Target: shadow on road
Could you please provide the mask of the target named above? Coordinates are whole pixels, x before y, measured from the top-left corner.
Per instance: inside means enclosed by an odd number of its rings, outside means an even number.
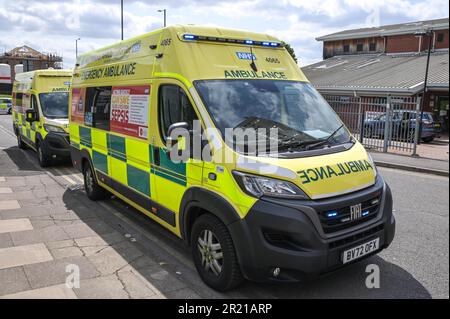
[[[82,190],[68,190],[64,193],[63,200],[67,208],[71,210],[103,239],[114,247],[114,242],[109,241],[109,235],[104,233],[104,229],[98,229],[98,218],[121,234],[128,233],[137,239],[135,245],[140,251],[154,259],[163,261],[168,272],[174,274],[179,270],[184,275],[180,278],[188,288],[192,289],[202,298],[331,298],[432,298],[424,286],[419,282],[406,270],[377,256],[372,257],[336,272],[307,283],[285,284],[264,284],[247,282],[234,291],[225,294],[217,293],[203,284],[198,276],[192,263],[189,250],[184,243],[152,220],[120,200],[114,199],[108,203],[127,218],[139,225],[141,231],[148,235],[140,234],[127,223],[100,204],[96,202],[89,201]],[[375,264],[379,266],[380,272],[380,289],[368,289],[365,284],[367,274],[365,270],[368,264]],[[144,267],[137,269],[143,277],[157,288],[161,286],[161,282],[157,280]],[[129,250],[120,248],[116,250],[129,264],[133,262]]]

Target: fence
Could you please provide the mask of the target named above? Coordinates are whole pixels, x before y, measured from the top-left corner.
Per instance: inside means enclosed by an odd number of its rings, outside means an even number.
[[[357,139],[368,149],[386,152],[403,152],[411,155],[416,154],[416,150],[419,137],[420,98],[395,96],[377,97],[328,96],[324,96],[327,101],[338,114],[346,125]]]

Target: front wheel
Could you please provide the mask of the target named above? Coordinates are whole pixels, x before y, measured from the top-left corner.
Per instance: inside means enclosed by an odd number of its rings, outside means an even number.
[[[107,191],[103,188],[97,183],[96,177],[89,163],[87,163],[83,166],[84,186],[88,198],[94,201],[98,200],[105,199],[107,195]]]
[[[193,257],[196,268],[200,276],[205,283],[212,288],[219,291],[226,291],[235,288],[241,284],[243,280],[232,239],[226,226],[217,218],[208,214],[199,217],[194,223],[191,235],[191,241]]]
[[[45,147],[41,142],[37,141],[36,145],[36,149],[39,165],[43,168],[47,167],[51,165],[51,158],[47,151],[46,151]]]

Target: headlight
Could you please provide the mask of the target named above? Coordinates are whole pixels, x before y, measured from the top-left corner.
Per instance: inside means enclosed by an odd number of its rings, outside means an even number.
[[[266,196],[284,198],[307,199],[308,197],[301,189],[294,184],[290,182],[266,177],[253,175],[235,171],[233,173],[236,180],[244,192],[252,196],[257,197]]]
[[[44,129],[48,132],[65,133],[64,129],[61,129],[63,128],[57,126],[44,124]]]
[[[370,162],[370,163],[372,166],[376,177],[378,175],[378,171],[376,166],[372,157],[368,152],[367,155],[368,153],[368,158]]]

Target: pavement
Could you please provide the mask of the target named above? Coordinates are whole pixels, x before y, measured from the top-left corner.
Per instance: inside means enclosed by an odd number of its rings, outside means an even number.
[[[386,153],[374,152],[370,152],[375,163],[379,167],[385,167],[404,170],[411,171],[419,172],[443,176],[449,176],[449,160],[443,160],[433,159],[421,157],[414,157],[406,155],[402,155]]]
[[[106,298],[110,299],[141,298],[220,298],[235,299],[262,298],[266,299],[291,298],[449,298],[449,208],[448,178],[432,175],[380,167],[379,171],[393,189],[395,215],[397,220],[397,234],[389,249],[337,272],[311,282],[298,284],[263,284],[247,282],[234,291],[223,294],[210,289],[201,281],[192,262],[190,252],[183,242],[145,216],[116,198],[97,202],[88,201],[82,186],[82,176],[70,166],[63,163],[44,170],[38,167],[36,156],[31,150],[23,151],[17,148],[9,116],[0,116],[0,298]],[[367,275],[366,266],[375,264],[380,268],[381,284],[380,289],[368,289],[365,284]],[[70,287],[65,284],[75,266],[80,270],[80,287]]]

